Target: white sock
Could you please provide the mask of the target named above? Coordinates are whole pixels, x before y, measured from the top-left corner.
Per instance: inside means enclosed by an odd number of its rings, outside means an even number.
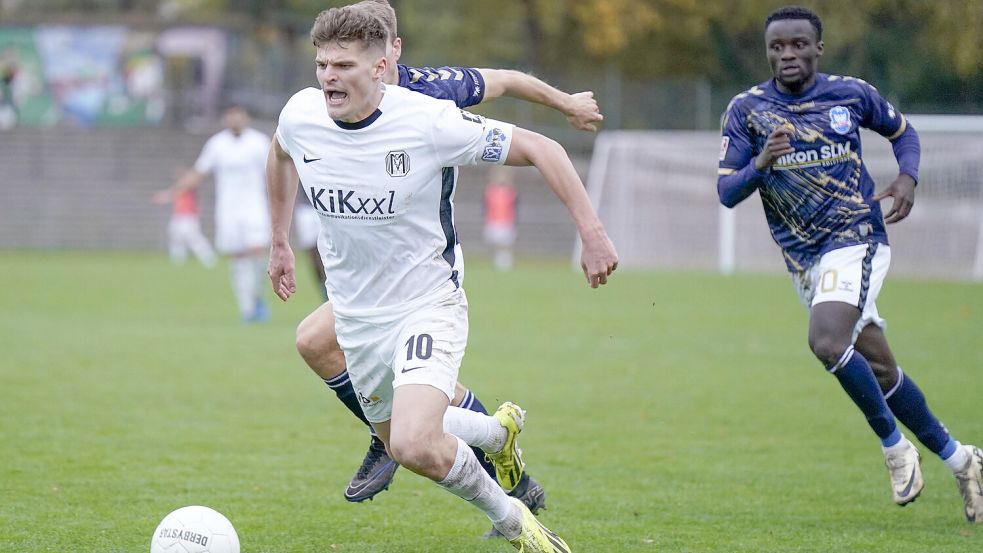
[[[443,420],[444,431],[461,439],[470,446],[478,447],[484,451],[493,453],[501,451],[505,444],[507,436],[507,431],[494,417],[458,407],[451,406],[446,410]]]
[[[241,318],[247,318],[253,315],[256,307],[256,290],[257,286],[256,279],[255,266],[252,258],[248,257],[234,257],[231,261],[231,266],[233,289]]]
[[[213,267],[216,263],[216,254],[207,240],[204,236],[199,233],[196,235],[191,237],[189,241],[189,246],[194,254],[203,265],[207,267]]]
[[[522,522],[521,510],[512,503],[504,491],[483,469],[469,446],[461,438],[457,438],[457,449],[454,463],[446,477],[436,484],[473,505],[485,513],[497,529],[508,539],[514,539],[520,534]]]
[[[966,447],[965,449],[960,442],[956,441],[957,446],[955,452],[948,458],[942,461],[954,472],[964,469],[970,458],[970,454]]]

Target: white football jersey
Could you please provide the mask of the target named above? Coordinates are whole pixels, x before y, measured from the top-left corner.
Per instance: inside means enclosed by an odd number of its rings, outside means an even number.
[[[208,139],[193,167],[200,173],[213,175],[216,186],[216,223],[220,225],[243,221],[269,225],[269,211],[265,180],[265,169],[271,138],[257,130],[248,127],[237,137],[227,128]]]
[[[319,248],[327,275],[326,287],[337,314],[349,317],[397,316],[433,298],[445,289],[459,286],[463,275],[463,260],[454,221],[454,198],[458,166],[483,163],[503,164],[512,140],[513,126],[465,112],[448,101],[438,100],[395,86],[387,86],[377,112],[359,123],[351,124],[330,120],[322,91],[312,87],[294,94],[281,112],[276,138],[293,159],[305,193],[320,217]]]

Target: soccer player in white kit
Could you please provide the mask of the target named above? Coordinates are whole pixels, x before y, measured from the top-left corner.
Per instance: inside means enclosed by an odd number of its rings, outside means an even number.
[[[595,131],[603,118],[591,91],[567,94],[528,74],[510,70],[457,67],[423,68],[399,65],[402,42],[398,35],[396,13],[386,0],[365,0],[351,5],[352,9],[365,11],[379,19],[387,31],[387,71],[382,82],[407,88],[435,98],[451,100],[459,107],[464,108],[502,96],[509,96],[549,107],[565,115],[571,125],[580,130]],[[297,327],[296,340],[297,350],[308,365],[323,381],[338,400],[361,421],[369,426],[347,372],[345,359],[335,336],[335,319],[330,301],[326,301],[303,320]],[[353,475],[344,492],[345,499],[354,502],[370,500],[389,486],[398,467],[388,456],[381,441],[373,435],[362,462]],[[526,472],[518,484],[509,494],[522,500],[534,514],[546,507],[546,489]],[[487,415],[485,407],[476,393],[459,383],[453,404]],[[294,213],[294,231],[305,225],[313,218],[315,227],[320,227],[317,214],[305,196]],[[318,273],[319,290],[324,293],[324,271],[316,244],[312,244],[313,267]],[[274,263],[282,260],[291,261],[289,255],[279,258],[271,258],[270,274],[294,273],[293,265],[281,266]],[[486,471],[494,475],[494,468],[484,460],[484,455],[476,452]],[[498,534],[493,528],[484,536],[497,538]],[[274,211],[273,225],[278,224]]]
[[[313,32],[320,89],[310,88],[295,94],[283,109],[267,163],[271,209],[281,211],[278,221],[289,221],[299,177],[323,224],[318,242],[336,315],[337,334],[365,412],[396,461],[481,509],[501,533],[520,551],[569,552],[563,540],[540,524],[522,502],[506,495],[521,475],[523,463],[515,440],[524,423],[524,412],[507,402],[492,417],[450,406],[467,337],[467,300],[461,287],[463,261],[454,226],[453,201],[458,166],[478,163],[535,165],[571,213],[584,243],[582,265],[591,286],[605,284],[618,259],[572,165],[560,145],[538,134],[464,112],[452,104],[381,83],[388,64],[385,54],[387,32],[378,19],[346,7],[327,10],[317,17]],[[479,447],[493,459],[501,488],[482,469],[468,445]],[[290,255],[287,228],[274,228],[271,257]],[[280,279],[274,281],[275,292],[283,299],[290,297],[295,283]]]
[[[155,201],[166,201],[180,190],[199,186],[206,175],[213,174],[216,187],[215,212],[216,250],[231,258],[232,284],[241,319],[248,323],[265,321],[269,316],[269,309],[264,299],[266,256],[270,242],[270,217],[265,184],[265,165],[270,139],[267,135],[250,127],[248,113],[240,105],[227,108],[222,119],[225,129],[209,138],[192,168],[171,187],[155,195]]]

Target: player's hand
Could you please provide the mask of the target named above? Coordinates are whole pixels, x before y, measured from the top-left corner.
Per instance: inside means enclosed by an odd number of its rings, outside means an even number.
[[[762,150],[757,157],[755,163],[756,168],[761,171],[771,166],[778,157],[795,152],[791,145],[791,137],[794,133],[794,129],[789,125],[781,125],[769,134]]]
[[[568,120],[572,126],[579,130],[597,132],[597,123],[603,121],[603,116],[600,112],[599,108],[592,91],[586,91],[569,95],[568,101],[568,105],[564,112]]]
[[[617,268],[619,259],[614,247],[603,228],[581,237],[582,245],[581,265],[591,289],[607,283],[607,278]]]
[[[886,224],[894,223],[902,220],[908,216],[913,208],[915,193],[915,181],[910,175],[904,174],[900,174],[895,180],[882,191],[876,194],[872,198],[873,201],[880,201],[889,196],[894,198],[891,209],[885,214],[884,219]]]
[[[295,258],[290,245],[275,245],[271,246],[270,258],[267,271],[275,294],[283,301],[287,301],[291,295],[296,292],[295,267]]]

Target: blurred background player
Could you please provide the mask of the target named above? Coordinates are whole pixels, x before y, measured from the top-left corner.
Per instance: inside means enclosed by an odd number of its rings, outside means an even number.
[[[591,92],[566,94],[531,76],[517,71],[444,67],[439,69],[407,67],[396,63],[401,53],[401,40],[397,35],[396,14],[386,0],[368,0],[352,5],[353,9],[366,10],[382,22],[388,34],[386,53],[389,64],[382,82],[398,85],[439,99],[450,99],[462,108],[503,95],[509,95],[543,104],[564,113],[570,123],[578,129],[594,131],[603,118]],[[306,362],[352,413],[372,430],[364,415],[348,374],[345,357],[337,343],[332,305],[328,302],[322,305],[301,322],[297,330],[297,349]],[[355,502],[370,499],[388,487],[398,466],[389,457],[381,441],[374,434],[363,460],[345,491],[345,499]],[[534,513],[545,506],[545,489],[524,472],[523,477],[511,494],[524,502]],[[452,404],[484,414],[488,411],[474,393],[459,384]],[[293,274],[292,258],[290,267],[270,267],[271,273],[282,271]],[[493,467],[479,455],[487,471],[493,474]],[[486,536],[493,537],[500,535],[493,527]]]
[[[511,174],[506,168],[497,167],[491,171],[491,179],[485,188],[483,205],[484,217],[484,240],[493,248],[493,265],[500,271],[506,271],[511,269],[513,262],[513,255],[512,250],[516,237],[517,192],[513,183]]]
[[[210,243],[201,230],[196,188],[182,188],[174,193],[171,203],[172,205],[171,214],[168,224],[168,249],[171,262],[176,265],[183,265],[186,261],[189,249],[202,265],[212,268],[216,262],[216,255]]]
[[[216,187],[215,202],[215,244],[218,251],[230,258],[232,285],[241,320],[247,323],[265,322],[269,317],[269,307],[264,297],[265,289],[263,283],[270,238],[270,217],[265,185],[265,160],[270,141],[267,135],[250,127],[250,118],[244,107],[231,105],[223,114],[224,129],[208,139],[192,169],[188,170],[169,188],[154,194],[154,200],[160,202],[171,201],[180,190],[198,188],[206,175],[213,175]]]
[[[298,194],[293,216],[293,229],[298,248],[307,253],[313,270],[316,286],[319,291],[322,302],[328,301],[327,295],[324,283],[326,277],[317,244],[318,236],[320,229],[320,224],[317,213],[305,196]]]
[[[813,12],[801,7],[785,7],[772,12],[765,21],[766,52],[774,77],[735,97],[723,117],[718,189],[721,203],[731,208],[758,190],[773,238],[780,246],[802,301],[810,308],[808,340],[812,352],[835,377],[865,417],[880,440],[890,476],[893,500],[902,507],[918,498],[923,486],[919,452],[897,427],[895,416],[952,470],[964,501],[966,519],[983,524],[983,456],[978,448],[956,441],[928,408],[925,397],[908,374],[902,372],[888,344],[875,303],[890,264],[891,253],[884,224],[902,221],[912,208],[920,158],[919,137],[901,113],[879,95],[876,89],[860,79],[817,73],[818,60],[823,52],[821,19]],[[874,182],[861,158],[860,127],[877,132],[891,141],[900,173],[881,193],[874,194]],[[892,208],[883,217],[878,201],[893,196]]]
[[[18,118],[15,98],[14,83],[18,73],[18,67],[16,51],[11,47],[9,47],[0,52],[0,131],[9,130],[16,126]]]

